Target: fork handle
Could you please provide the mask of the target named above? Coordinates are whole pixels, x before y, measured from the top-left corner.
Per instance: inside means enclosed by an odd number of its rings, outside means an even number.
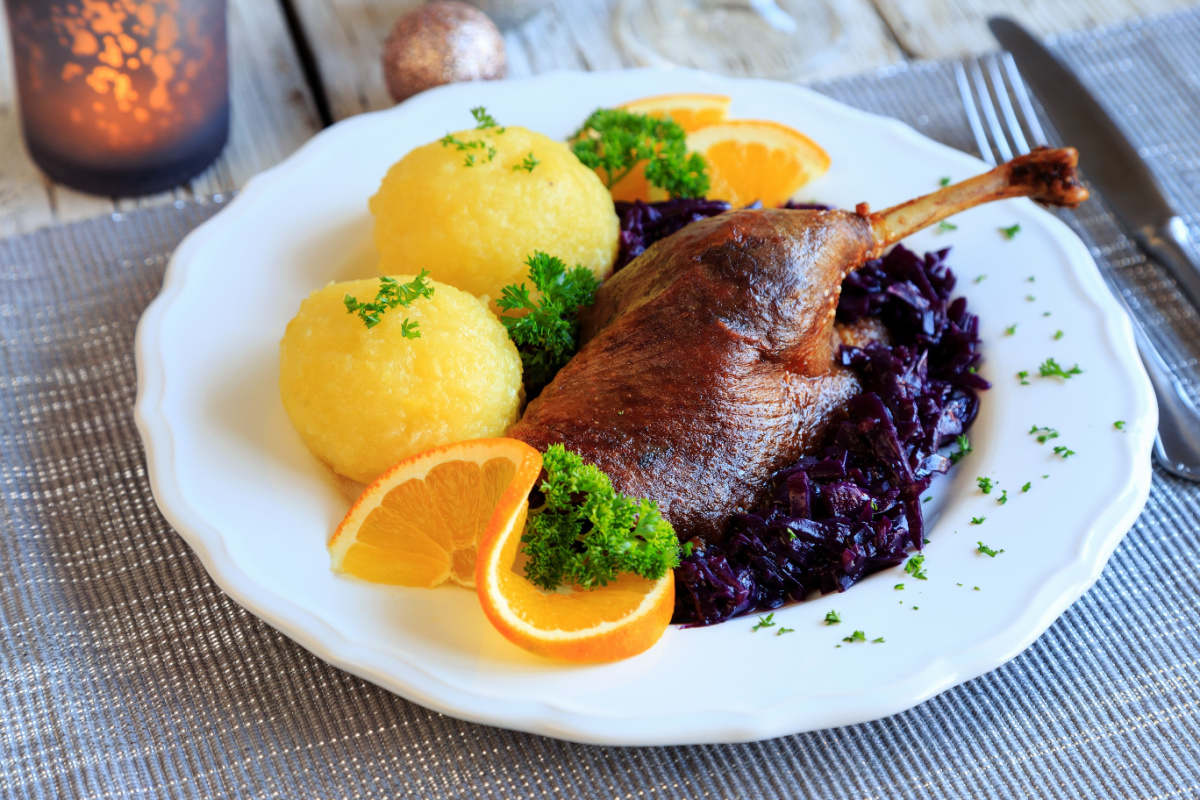
[[[1165,268],[1176,280],[1182,292],[1195,308],[1200,309],[1200,258],[1190,236],[1186,225],[1180,217],[1174,215],[1163,224],[1145,226],[1137,231],[1134,237],[1145,253]]]

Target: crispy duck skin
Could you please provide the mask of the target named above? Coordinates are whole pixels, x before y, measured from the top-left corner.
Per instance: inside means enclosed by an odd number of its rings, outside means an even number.
[[[833,323],[843,278],[906,235],[974,205],[1005,197],[1030,196],[1051,204],[1073,206],[1087,197],[1074,175],[1076,151],[1040,149],[962,183],[873,215],[863,203],[856,211],[738,210],[697,222],[654,245],[600,287],[594,305],[582,312],[582,348],[528,407],[522,420],[507,433],[541,450],[560,442],[606,472],[619,492],[656,501],[683,541],[696,536],[711,542],[721,537],[732,514],[762,502],[773,474],[816,449],[843,403],[860,389],[852,373],[834,364],[839,335]]]

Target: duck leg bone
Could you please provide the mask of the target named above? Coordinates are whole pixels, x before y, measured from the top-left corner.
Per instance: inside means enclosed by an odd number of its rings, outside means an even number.
[[[879,257],[885,249],[915,232],[977,205],[1001,199],[1026,196],[1044,204],[1074,208],[1088,198],[1088,191],[1079,181],[1075,170],[1079,153],[1073,148],[1050,149],[1039,147],[1027,154],[1000,165],[988,172],[879,212],[871,213],[867,204],[861,204],[856,208],[858,215],[867,218],[870,223],[875,244],[867,258]]]

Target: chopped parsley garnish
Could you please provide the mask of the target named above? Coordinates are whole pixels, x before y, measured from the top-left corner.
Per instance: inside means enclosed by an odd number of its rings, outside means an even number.
[[[1026,302],[1034,302],[1036,301],[1036,297],[1030,294],[1025,297]]]
[[[1005,334],[1009,336],[1014,335],[1017,328],[1019,326],[1015,323],[1005,328]]]
[[[1021,385],[1029,385],[1028,377],[1030,373],[1027,371],[1018,371],[1017,376]]]
[[[824,622],[828,625],[832,625],[840,623],[842,621],[838,612],[831,609],[824,617]]]
[[[513,171],[518,171],[524,169],[531,174],[535,167],[541,163],[535,156],[531,150],[522,162],[513,166]]]
[[[660,119],[620,109],[599,109],[589,116],[580,129],[571,138],[572,151],[585,166],[601,172],[609,189],[645,161],[645,176],[650,184],[666,190],[671,197],[703,197],[709,187],[705,160],[700,154],[687,152],[685,131],[671,119]]]
[[[878,638],[871,640],[871,643],[885,643],[884,637],[878,637]]]
[[[1039,372],[1041,377],[1060,377],[1064,379],[1068,379],[1075,375],[1081,374],[1082,370],[1076,365],[1069,369],[1065,369],[1052,358],[1047,358],[1043,363],[1039,365]]]
[[[976,284],[980,283],[987,278],[987,274],[981,274],[976,277],[974,281]]]
[[[1003,549],[999,550],[994,550],[986,545],[981,541],[977,542],[979,552],[984,555],[994,558],[998,554],[1005,552]]]
[[[1054,453],[1061,456],[1064,459],[1076,454],[1074,451],[1064,446],[1056,446],[1054,449]]]
[[[979,487],[983,494],[989,494],[993,487],[994,483],[991,478],[983,477],[978,477],[977,480]]]
[[[681,547],[681,558],[685,558],[689,557],[694,553],[694,547],[693,542],[689,541],[684,543]]]
[[[1007,490],[1002,490],[1001,496],[997,500],[998,504],[1002,505],[1006,504],[1008,499],[1007,494]]]
[[[943,177],[939,180],[939,185],[943,187],[948,186],[951,182],[952,178],[947,176]]]
[[[1031,275],[1027,278],[1028,283],[1029,282],[1035,282],[1035,276]]]
[[[497,128],[497,133],[503,133],[506,129],[499,126],[496,120],[487,112],[485,107],[481,106],[470,109],[471,113],[477,123],[476,128],[481,130],[492,128]]]
[[[1050,439],[1058,438],[1059,434],[1055,429],[1047,427],[1041,427],[1034,425],[1029,432],[1032,435],[1036,435],[1036,439],[1039,444],[1044,444]]]
[[[927,580],[927,575],[923,567],[925,556],[924,554],[918,554],[909,558],[904,567],[904,571],[908,574],[919,580]]]
[[[549,447],[542,458],[546,478],[538,487],[545,497],[544,505],[530,511],[521,540],[527,560],[524,570],[526,578],[542,589],[551,590],[563,585],[590,589],[606,585],[622,573],[633,573],[650,580],[657,580],[679,564],[679,545],[673,529],[653,501],[625,497],[614,490],[608,477],[596,466],[584,463],[581,457],[556,444]]]
[[[528,310],[524,316],[502,316],[501,320],[520,353],[524,368],[525,384],[531,393],[544,387],[577,350],[579,328],[578,311],[581,306],[591,305],[599,282],[587,268],[578,265],[569,271],[559,258],[537,251],[527,259],[528,275],[542,295],[534,302],[525,284],[504,286],[497,303],[503,311]]]
[[[850,636],[844,637],[842,641],[847,643],[862,642],[868,641],[867,640],[864,632],[860,630],[855,630]]]
[[[1044,317],[1048,317],[1051,316],[1051,312],[1050,311],[1046,311],[1042,313]]]
[[[480,150],[486,153],[486,161],[491,163],[497,152],[494,146],[480,139],[463,141],[449,133],[439,140],[445,148],[453,144],[458,152],[468,152],[464,159],[464,166],[469,167],[473,166],[477,163],[475,155],[471,150]]]
[[[343,301],[349,314],[357,313],[368,329],[378,325],[387,310],[398,307],[408,307],[418,299],[433,297],[434,287],[426,283],[425,279],[429,274],[427,270],[422,269],[416,278],[409,282],[402,284],[390,277],[381,277],[379,289],[373,302],[363,303],[347,293]],[[419,323],[413,322],[406,318],[401,322],[401,336],[412,339],[420,338]]]
[[[924,503],[928,503],[933,499],[932,496],[927,496],[922,499],[923,504]]]
[[[1063,338],[1064,332],[1060,329],[1051,337],[1055,340],[1059,340]]]
[[[899,583],[894,586],[894,590],[904,590],[905,586],[905,584],[903,583]]]
[[[978,517],[973,517],[971,520],[971,524],[977,525],[981,525],[987,518],[983,516]]]
[[[1028,482],[1022,486],[1021,489],[1022,493],[1027,492],[1031,489],[1032,483],[1033,482]]]
[[[937,227],[937,232],[949,232],[954,231],[958,229],[958,225],[944,221],[940,221]]]
[[[760,617],[756,625],[752,627],[751,631],[756,632],[761,629],[775,626],[776,623],[773,620],[773,612],[764,617]]]
[[[956,464],[972,451],[972,447],[966,434],[959,434],[956,438],[956,442],[958,449],[954,452],[950,454],[949,458],[952,464]]]
[[[1121,420],[1113,422],[1113,427],[1118,430],[1123,431],[1125,430],[1125,421]]]
[[[795,632],[795,629],[792,628],[780,627],[776,635],[781,636],[785,634]]]
[[[1006,239],[1011,240],[1020,232],[1020,224],[1015,224],[1006,228],[1002,227],[998,229]]]

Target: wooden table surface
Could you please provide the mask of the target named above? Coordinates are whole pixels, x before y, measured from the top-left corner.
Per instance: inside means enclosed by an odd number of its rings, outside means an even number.
[[[382,44],[393,22],[421,0],[228,0],[233,119],[229,143],[213,167],[174,192],[132,200],[89,196],[50,182],[31,162],[21,140],[6,22],[0,14],[0,237],[27,231],[49,224],[198,196],[209,196],[234,190],[252,175],[279,162],[325,125],[355,114],[392,105],[379,69]],[[987,50],[995,46],[985,25],[986,17],[1003,12],[1041,35],[1112,24],[1131,17],[1161,13],[1195,5],[1195,0],[833,0],[847,32],[837,53],[811,76],[812,80],[872,70],[903,60],[934,59]],[[521,26],[505,32],[510,77],[520,77],[553,69],[614,69],[635,65],[614,40],[612,19],[617,0],[559,0]],[[307,71],[302,53],[311,54]]]

